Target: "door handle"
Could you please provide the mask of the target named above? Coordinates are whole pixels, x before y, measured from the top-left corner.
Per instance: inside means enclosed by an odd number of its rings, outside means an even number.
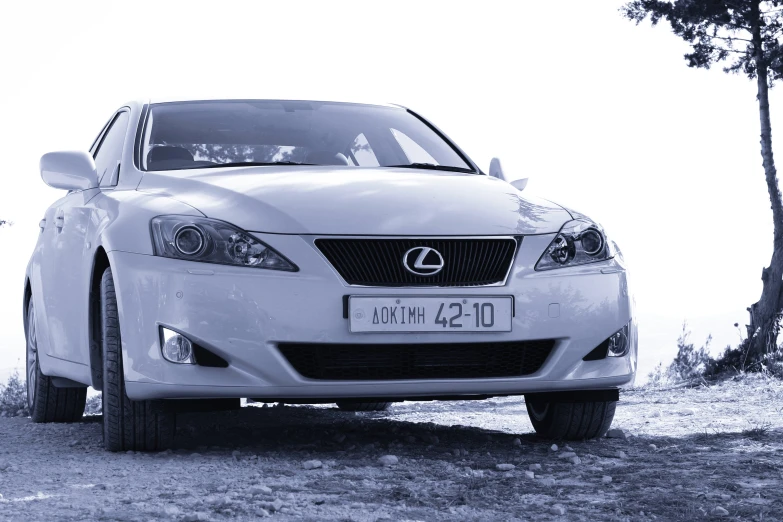
[[[63,211],[59,211],[55,219],[55,227],[61,231],[64,225],[64,213]]]

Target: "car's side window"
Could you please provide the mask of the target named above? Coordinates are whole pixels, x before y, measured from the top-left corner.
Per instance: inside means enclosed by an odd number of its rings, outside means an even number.
[[[105,187],[115,186],[118,180],[121,157],[129,120],[129,111],[122,111],[116,115],[108,130],[105,132],[100,144],[94,154],[94,158],[95,162],[100,186]]]
[[[355,139],[349,149],[349,158],[356,166],[367,167],[378,167],[380,164],[373,150],[364,134],[359,134]]]
[[[428,163],[437,165],[438,163],[425,149],[408,136],[402,132],[392,128],[391,132],[399,144],[410,163]]]
[[[114,120],[116,113],[105,123],[96,137],[93,142],[89,149],[90,155],[91,153],[94,157],[94,153],[98,146],[101,140],[104,135],[106,130]]]

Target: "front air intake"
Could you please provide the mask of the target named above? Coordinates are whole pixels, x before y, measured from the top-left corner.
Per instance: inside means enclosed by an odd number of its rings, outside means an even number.
[[[359,381],[437,379],[468,379],[502,377],[518,377],[532,374],[538,371],[547,359],[555,344],[554,340],[504,342],[416,344],[331,344],[309,343],[279,343],[278,349],[295,370],[303,377],[320,380],[355,380]]]

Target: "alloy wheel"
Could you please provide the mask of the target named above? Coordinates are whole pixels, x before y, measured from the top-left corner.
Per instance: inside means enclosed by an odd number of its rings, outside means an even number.
[[[37,381],[38,367],[37,336],[36,338],[35,315],[34,308],[31,301],[28,310],[27,345],[26,355],[27,383],[27,391],[28,407],[32,409],[35,397],[35,393]]]

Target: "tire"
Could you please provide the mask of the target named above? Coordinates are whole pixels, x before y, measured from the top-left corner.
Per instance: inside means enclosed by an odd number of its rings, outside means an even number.
[[[176,417],[174,413],[164,411],[161,401],[133,401],[128,398],[125,389],[119,321],[116,297],[111,269],[107,268],[102,275],[100,293],[101,313],[100,324],[103,372],[103,438],[105,449],[112,452],[123,451],[159,451],[173,447]]]
[[[526,406],[530,420],[537,434],[542,437],[550,439],[575,440],[591,439],[601,437],[605,435],[612,423],[616,408],[617,401],[574,403],[551,402],[536,400],[530,400],[526,400]]]
[[[82,418],[86,404],[87,387],[80,387],[58,388],[53,385],[52,379],[41,372],[38,353],[37,336],[34,304],[31,296],[27,311],[27,323],[25,331],[27,344],[26,353],[26,381],[27,403],[32,421],[37,423],[60,422],[76,422]]]
[[[343,411],[385,411],[389,409],[391,402],[364,402],[342,401],[338,401],[336,404],[339,409]]]

